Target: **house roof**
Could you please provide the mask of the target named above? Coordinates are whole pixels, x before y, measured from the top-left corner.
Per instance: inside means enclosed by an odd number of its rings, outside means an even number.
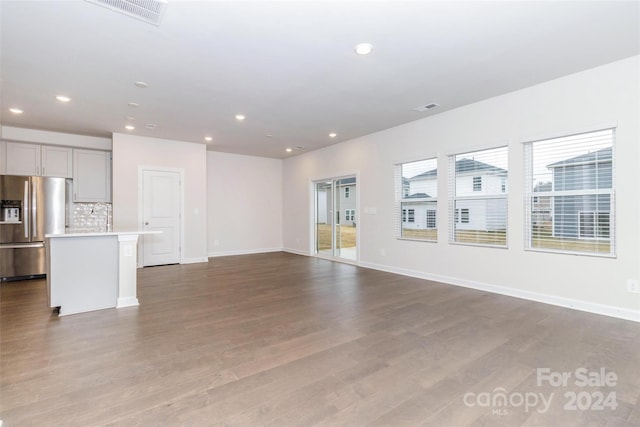
[[[419,192],[420,193],[415,193],[405,197],[403,197],[403,199],[422,198],[430,198],[431,196],[425,193]]]
[[[485,172],[508,173],[505,169],[501,168],[482,162],[472,159],[464,158],[456,161],[456,173],[475,172]],[[437,177],[437,169],[432,169],[409,179],[412,180],[417,180]]]
[[[587,164],[607,162],[612,162],[612,147],[608,147],[603,149],[602,149],[577,156],[557,162],[548,165],[547,168],[554,168],[568,166],[573,166],[581,164]]]

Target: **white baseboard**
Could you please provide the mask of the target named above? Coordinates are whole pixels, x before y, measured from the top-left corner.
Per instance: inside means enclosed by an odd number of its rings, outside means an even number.
[[[282,248],[282,251],[294,254],[306,256],[310,256],[310,253],[306,251],[301,251],[296,249],[288,248]]]
[[[595,314],[603,315],[636,322],[640,322],[640,310],[634,310],[562,297],[506,287],[461,279],[455,277],[435,275],[414,270],[397,268],[373,263],[364,262],[360,262],[360,266],[363,267],[432,281],[479,290],[528,300],[587,312]]]
[[[208,258],[206,257],[199,257],[195,258],[185,258],[181,260],[180,264],[187,264],[200,263],[204,263],[208,262]]]
[[[125,307],[138,306],[139,302],[137,298],[135,297],[124,297],[122,298],[118,298],[116,308],[121,308]]]

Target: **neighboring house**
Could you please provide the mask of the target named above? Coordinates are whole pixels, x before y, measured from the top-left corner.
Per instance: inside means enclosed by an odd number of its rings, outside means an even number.
[[[579,194],[583,191],[612,189],[612,148],[610,147],[554,163],[547,166],[552,171],[553,177],[552,182],[553,186],[552,191],[557,192],[570,191],[579,193],[568,195],[554,195],[552,212],[553,224],[553,235],[559,237],[567,237],[587,239],[602,238],[606,239],[610,237],[610,226],[611,194]]]
[[[436,202],[427,199],[434,199],[437,195],[437,168],[410,178],[403,177],[402,182],[403,191],[402,212],[402,225],[403,229],[434,229],[437,227],[436,218]]]
[[[477,230],[488,231],[505,230],[507,221],[506,198],[487,198],[487,196],[506,195],[507,189],[507,170],[471,159],[464,158],[456,161],[456,197],[477,197],[477,199],[467,199],[457,200],[454,215],[457,230]],[[436,206],[435,201],[430,203],[428,199],[437,197],[437,170],[433,169],[408,179],[409,183],[409,195],[403,198],[402,205],[402,218],[403,228],[409,229],[436,228]],[[420,199],[411,203],[410,199]]]
[[[324,188],[318,188],[316,192],[317,202],[317,222],[321,224],[332,224],[333,203],[336,202],[338,207],[336,216],[338,224],[356,226],[356,178],[346,178],[338,181],[335,187],[338,197],[335,201],[332,192],[331,185],[328,185]]]
[[[541,228],[551,228],[552,219],[551,212],[551,196],[545,195],[543,196],[535,195],[535,193],[549,192],[552,191],[552,182],[543,182],[536,185],[533,190],[534,194],[532,198],[531,215],[532,225]]]

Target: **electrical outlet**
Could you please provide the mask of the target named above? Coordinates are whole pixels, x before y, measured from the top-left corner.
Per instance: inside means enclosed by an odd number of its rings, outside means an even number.
[[[214,241],[214,246],[217,246],[215,247],[219,246],[219,241],[220,240],[216,239]]]
[[[638,281],[639,280],[632,279],[628,279],[627,282],[627,288],[628,292],[633,293],[640,293],[640,285]]]

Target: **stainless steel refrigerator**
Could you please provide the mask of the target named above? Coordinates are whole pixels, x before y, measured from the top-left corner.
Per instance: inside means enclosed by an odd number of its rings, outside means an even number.
[[[65,206],[66,202],[65,193],[66,187],[64,178],[35,177],[2,175],[0,179],[0,281],[38,277],[46,274],[46,262],[44,242],[45,234],[64,233],[65,227]]]

